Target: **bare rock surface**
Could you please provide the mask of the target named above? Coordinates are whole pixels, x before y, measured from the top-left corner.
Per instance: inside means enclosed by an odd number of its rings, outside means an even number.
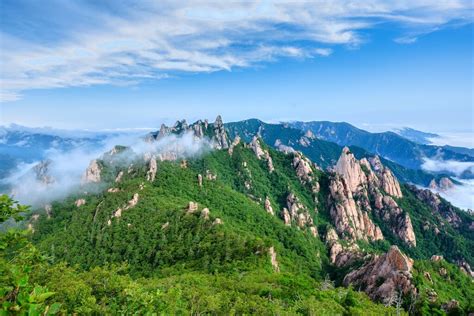
[[[396,246],[392,246],[388,252],[379,256],[375,256],[360,268],[351,272],[345,276],[343,283],[347,286],[351,284],[355,287],[361,287],[372,299],[376,300],[383,301],[390,297],[394,292],[401,291],[404,295],[416,290],[411,282],[411,272],[413,264],[413,260],[404,255]]]
[[[102,170],[99,164],[98,160],[92,160],[89,165],[84,174],[83,173],[82,182],[83,184],[92,183],[97,183],[101,181],[101,172]]]
[[[275,272],[280,272],[279,264],[277,260],[277,254],[273,246],[269,248],[268,252],[270,256],[270,258],[271,264]]]

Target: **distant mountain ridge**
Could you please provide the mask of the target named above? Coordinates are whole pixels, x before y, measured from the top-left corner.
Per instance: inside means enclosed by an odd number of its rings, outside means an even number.
[[[416,143],[428,145],[432,143],[431,139],[440,137],[440,135],[433,133],[429,133],[416,130],[411,128],[406,127],[394,130],[394,132],[407,139]]]
[[[256,119],[250,119],[242,121],[227,123],[225,125],[229,132],[231,138],[238,135],[248,142],[255,135],[259,135],[268,144],[276,148],[282,145],[291,147],[302,152],[306,155],[313,161],[323,168],[332,167],[336,162],[344,145],[340,145],[333,141],[320,139],[313,132],[309,133],[294,127],[289,123],[273,124],[269,124]],[[441,174],[437,176],[419,169],[417,170],[408,168],[401,165],[394,161],[388,160],[381,157],[382,162],[392,170],[400,181],[407,183],[413,183],[426,186],[435,178],[439,178],[447,175]],[[371,152],[359,146],[353,145],[349,145],[352,151],[357,158],[373,155]]]
[[[344,122],[313,121],[315,122],[291,122],[287,125],[305,131],[309,130],[318,138],[335,143],[341,146],[357,146],[366,150],[371,153],[376,154],[410,169],[420,170],[426,159],[454,160],[460,162],[474,162],[474,157],[470,155],[471,151],[468,149],[458,149],[451,147],[447,147],[419,144],[409,140],[393,132],[371,133]],[[463,178],[473,178],[472,172],[467,171],[466,173],[459,175]]]

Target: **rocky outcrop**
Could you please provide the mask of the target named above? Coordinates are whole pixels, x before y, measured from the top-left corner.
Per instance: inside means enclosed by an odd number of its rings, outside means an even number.
[[[50,174],[50,170],[52,162],[51,160],[44,160],[34,166],[33,170],[35,174],[37,182],[38,181],[45,185],[49,185],[55,182],[55,181],[54,177]]]
[[[230,156],[234,155],[233,154],[234,148],[239,144],[241,140],[240,136],[237,135],[232,142],[228,150]]]
[[[353,155],[350,151],[348,147],[344,147],[341,155],[335,167],[335,172],[343,177],[348,188],[352,192],[356,192],[359,188],[363,184],[367,183],[367,178],[360,165]]]
[[[256,136],[254,136],[251,141],[249,145],[249,146],[253,151],[257,158],[257,159],[261,160],[265,160],[267,163],[267,167],[270,173],[274,172],[274,168],[273,161],[270,154],[268,150],[262,148],[259,138]]]
[[[275,272],[280,272],[279,264],[277,260],[277,254],[273,246],[269,248],[268,252],[270,256],[270,258],[271,264]]]
[[[277,139],[274,144],[274,146],[277,150],[286,154],[297,152],[292,147],[284,145],[281,141],[280,139]]]
[[[435,262],[439,262],[443,260],[444,260],[443,256],[439,255],[434,255],[431,257],[431,261]]]
[[[213,181],[217,179],[217,175],[213,173],[209,170],[206,170],[206,179],[212,181]]]
[[[361,254],[358,248],[357,244],[350,244],[343,247],[336,232],[333,228],[329,228],[326,233],[325,240],[327,246],[329,250],[329,254],[330,262],[337,267],[342,267],[346,265],[350,264],[361,257]]]
[[[121,182],[122,178],[124,174],[124,172],[122,171],[120,171],[115,179],[116,184],[117,183]]]
[[[187,213],[193,213],[197,211],[198,209],[198,203],[196,202],[190,201],[188,204]]]
[[[122,216],[122,212],[126,210],[130,209],[136,206],[139,200],[139,194],[137,193],[135,193],[132,198],[133,199],[129,200],[125,206],[119,208],[114,212],[112,217],[119,218]],[[109,220],[108,223],[109,227],[111,224],[111,220]]]
[[[307,209],[292,192],[287,197],[287,206],[291,220],[292,221],[296,222],[298,227],[302,229],[308,226],[308,227],[313,225],[313,220],[309,213],[308,209]],[[286,224],[286,219],[285,222]]]
[[[386,193],[394,197],[401,198],[402,194],[400,186],[398,181],[391,171],[391,170],[385,167],[381,162],[379,157],[375,156],[369,160],[379,179],[383,189]]]
[[[283,219],[286,226],[291,226],[291,217],[289,212],[287,208],[283,208],[282,213],[281,215]]]
[[[126,207],[125,208],[125,209],[129,209],[135,207],[137,205],[139,198],[139,194],[137,193],[135,193],[132,198],[128,203]]]
[[[270,173],[274,172],[275,168],[274,167],[272,158],[269,153],[270,152],[266,150],[265,153],[265,160],[267,161],[267,165],[269,173]]]
[[[274,212],[272,207],[271,204],[269,197],[267,196],[265,200],[264,205],[265,209],[269,214],[274,215]]]
[[[154,181],[156,176],[157,170],[158,169],[157,164],[156,157],[153,155],[152,155],[148,163],[148,170],[146,175],[147,181],[152,182]]]
[[[410,246],[416,246],[416,240],[410,216],[399,207],[393,197],[402,197],[400,185],[390,170],[383,165],[378,157],[370,158],[370,162],[364,158],[358,161],[346,146],[345,147],[334,169],[336,174],[330,179],[330,193],[331,215],[334,221],[337,233],[352,241],[361,240],[377,240],[384,239],[381,230],[372,221],[369,214],[375,215],[390,227],[393,234]]]
[[[355,182],[352,182],[352,186],[346,182],[345,178],[336,174],[330,183],[330,195],[332,200],[330,213],[335,225],[337,233],[341,235],[348,236],[349,239],[354,241],[357,240],[379,240],[384,239],[380,228],[375,225],[369,217],[367,212],[362,210],[356,203],[353,197],[351,188],[353,187]],[[353,176],[351,179],[355,179]]]
[[[432,180],[429,185],[429,188],[433,190],[440,191],[446,191],[453,188],[454,187],[454,183],[448,178],[446,177],[442,177],[437,183],[435,179]]]
[[[249,145],[250,145],[250,147],[253,151],[256,156],[259,160],[263,158],[265,154],[262,148],[259,139],[258,140],[257,136],[254,136],[252,140]]]
[[[375,200],[375,211],[379,218],[383,220],[391,230],[393,234],[397,235],[400,239],[410,246],[415,247],[416,245],[416,239],[410,216],[400,208],[391,196],[383,196],[377,192]]]
[[[201,212],[201,218],[202,216],[205,220],[209,220],[210,210],[208,208],[204,208]]]
[[[471,277],[474,278],[474,272],[469,264],[469,263],[464,260],[460,260],[456,262],[462,272]]]
[[[213,139],[215,143],[215,148],[220,149],[227,149],[229,146],[227,136],[221,116],[219,114],[216,119],[213,125],[214,133]]]
[[[296,152],[293,159],[292,165],[295,169],[297,177],[299,178],[302,183],[309,183],[313,181],[313,171],[311,167],[311,161],[300,153],[301,152]]]
[[[77,207],[79,207],[86,204],[86,200],[84,199],[79,199],[75,201],[76,208]]]
[[[204,136],[203,126],[203,122],[200,120],[197,121],[197,122],[192,125],[192,128],[194,136],[198,139],[202,139]]]
[[[92,183],[99,183],[101,180],[101,173],[102,169],[98,161],[99,160],[92,160],[89,165],[84,174],[83,173],[82,182],[83,184]]]
[[[396,246],[392,246],[388,252],[380,256],[375,256],[360,268],[349,273],[345,277],[343,282],[345,286],[352,285],[356,288],[361,288],[374,300],[384,301],[396,292],[400,292],[405,295],[410,293],[416,291],[411,282],[411,273],[413,261],[401,252]]]

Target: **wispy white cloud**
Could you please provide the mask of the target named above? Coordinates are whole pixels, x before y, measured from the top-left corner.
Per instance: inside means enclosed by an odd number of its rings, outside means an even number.
[[[474,162],[467,162],[451,160],[433,159],[429,159],[427,157],[421,167],[425,170],[433,172],[441,172],[452,173],[460,177],[463,173],[467,172],[474,175]]]
[[[137,4],[118,4],[113,13],[58,1],[59,12],[62,6],[68,6],[64,11],[81,17],[80,25],[76,27],[71,15],[71,23],[62,25],[63,38],[43,44],[0,31],[2,45],[0,63],[1,74],[0,91],[0,101],[16,101],[24,90],[107,84],[127,84],[161,78],[175,72],[211,72],[223,70],[230,71],[236,67],[249,67],[263,61],[271,61],[281,58],[310,58],[330,55],[335,45],[359,46],[365,41],[360,31],[373,28],[382,23],[393,23],[401,29],[401,35],[395,40],[401,43],[411,43],[420,35],[437,30],[453,23],[472,23],[473,6],[471,1],[455,0],[434,1],[430,0],[397,1],[369,0],[355,2],[342,0],[332,2],[316,0],[307,2],[273,1],[219,3],[202,1],[190,2],[156,2],[144,1]],[[90,28],[83,28],[86,17],[92,21]],[[18,16],[17,20],[29,17]]]

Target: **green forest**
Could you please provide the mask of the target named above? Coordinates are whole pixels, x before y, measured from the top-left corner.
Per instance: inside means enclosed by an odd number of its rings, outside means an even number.
[[[225,150],[216,150],[188,160],[158,162],[155,181],[146,181],[147,165],[139,162],[126,172],[119,183],[113,182],[117,173],[126,169],[118,163],[102,161],[103,175],[106,185],[100,185],[83,192],[53,203],[51,213],[22,206],[4,194],[0,200],[2,229],[0,237],[0,297],[2,315],[111,314],[272,315],[417,315],[446,314],[442,306],[454,298],[459,304],[450,310],[450,314],[465,315],[474,310],[474,287],[471,277],[463,274],[453,262],[461,257],[473,265],[473,231],[462,228],[453,228],[447,224],[446,234],[434,235],[421,229],[426,221],[439,222],[425,205],[417,199],[407,186],[402,185],[404,196],[398,200],[399,205],[411,215],[419,246],[411,249],[402,243],[387,229],[383,230],[386,240],[359,244],[366,254],[381,254],[394,244],[415,260],[413,271],[413,282],[418,292],[417,297],[401,297],[393,302],[372,301],[361,289],[343,286],[342,280],[348,271],[331,265],[324,235],[332,226],[328,202],[328,173],[313,168],[315,180],[322,189],[315,195],[309,183],[302,183],[292,168],[293,157],[264,146],[271,154],[275,171],[268,173],[266,161],[259,159],[242,143],[234,148],[232,156]],[[291,192],[309,211],[319,234],[316,238],[306,229],[285,225],[279,214]],[[274,217],[264,210],[264,202],[267,197],[276,213]],[[271,262],[270,248],[275,250],[278,269]],[[445,257],[439,263],[429,260],[434,253]],[[132,208],[129,204],[136,194],[138,201]],[[460,215],[472,220],[472,216],[458,210]],[[197,210],[190,210],[190,202],[197,203]],[[364,262],[355,262],[349,269],[355,269]],[[77,206],[77,199],[84,199],[84,204]],[[201,186],[198,180],[200,174],[204,178]]]

